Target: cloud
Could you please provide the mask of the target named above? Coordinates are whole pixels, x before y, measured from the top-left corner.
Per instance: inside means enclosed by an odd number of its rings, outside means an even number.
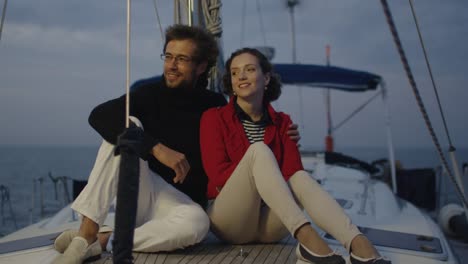
[[[94,144],[99,139],[86,122],[88,113],[95,105],[122,94],[124,90],[125,66],[125,3],[121,1],[104,1],[20,0],[9,3],[0,50],[0,122],[11,124],[3,131],[1,143],[27,143],[44,142],[60,144],[70,144],[69,135],[77,138],[76,142]],[[396,145],[427,145],[431,144],[404,72],[379,2],[377,1],[305,1],[295,10],[298,60],[303,63],[325,64],[325,45],[330,44],[332,48],[331,61],[333,65],[377,73],[385,79],[389,92],[393,129]],[[466,71],[468,32],[468,2],[456,1],[445,4],[433,0],[414,3],[444,107],[454,140],[467,147],[465,120],[466,112],[465,101],[468,96]],[[163,65],[159,59],[162,43],[152,1],[132,1],[132,81],[160,73]],[[408,3],[398,1],[389,3],[401,38],[421,93],[438,133],[443,131],[434,96]],[[239,47],[242,34],[246,45],[253,46],[263,45],[263,39],[255,1],[247,1],[244,32],[241,33],[242,1],[224,1],[222,11],[224,52],[226,56]],[[291,39],[289,14],[282,1],[259,1],[268,45],[276,47],[276,62],[291,62]],[[386,135],[373,132],[373,127],[382,126],[382,102],[378,99],[361,115],[337,132],[337,141],[344,145],[382,145]],[[325,128],[322,92],[303,90],[306,126],[303,131],[303,145],[322,145]],[[333,95],[335,122],[340,120],[367,98],[367,94],[350,96],[336,91]],[[300,116],[297,102],[298,88],[289,88],[282,96],[279,105],[297,120]],[[173,2],[158,0],[158,8],[164,28],[172,23]],[[361,136],[353,139],[349,135]]]

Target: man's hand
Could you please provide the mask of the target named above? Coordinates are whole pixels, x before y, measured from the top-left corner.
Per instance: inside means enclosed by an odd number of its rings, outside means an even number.
[[[159,143],[152,148],[152,155],[163,164],[174,170],[175,174],[176,174],[173,180],[175,184],[176,183],[183,183],[187,174],[190,170],[190,166],[184,154],[169,148],[161,143]]]
[[[287,133],[292,141],[296,142],[297,146],[300,147],[299,141],[301,138],[301,137],[298,130],[298,125],[296,124],[291,124],[288,129]]]

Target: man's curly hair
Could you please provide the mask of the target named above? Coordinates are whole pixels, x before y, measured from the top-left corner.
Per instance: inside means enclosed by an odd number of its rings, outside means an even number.
[[[163,51],[165,52],[168,43],[173,40],[190,40],[194,42],[196,46],[195,54],[193,58],[197,63],[207,62],[207,68],[205,72],[200,76],[198,84],[204,87],[208,84],[208,73],[211,68],[216,64],[219,51],[218,47],[217,42],[213,35],[204,29],[203,28],[184,25],[180,24],[176,24],[167,28],[165,35],[165,42]]]

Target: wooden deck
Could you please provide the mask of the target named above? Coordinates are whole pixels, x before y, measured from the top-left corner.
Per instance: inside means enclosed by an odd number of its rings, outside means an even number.
[[[284,263],[288,263],[292,264],[296,263],[295,247],[298,242],[290,236],[275,244],[259,244],[237,245],[225,244],[220,241],[210,232],[206,239],[201,243],[195,246],[182,250],[166,253],[134,253],[134,263],[137,264],[218,264],[232,264],[263,263],[267,264]],[[105,253],[101,259],[91,263],[98,264],[112,264],[112,255]]]

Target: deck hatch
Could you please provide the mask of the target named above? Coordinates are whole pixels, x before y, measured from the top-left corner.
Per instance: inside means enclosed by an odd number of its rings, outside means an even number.
[[[55,239],[61,232],[56,233],[39,236],[21,239],[4,242],[0,244],[0,254],[3,254],[13,252],[41,247],[47,246],[53,244]]]
[[[429,253],[442,253],[442,249],[441,244],[439,239],[435,237],[425,236],[414,234],[405,233],[378,229],[363,227],[359,227],[360,231],[370,239],[374,245],[415,251]],[[328,233],[324,236],[328,239],[335,239]]]

